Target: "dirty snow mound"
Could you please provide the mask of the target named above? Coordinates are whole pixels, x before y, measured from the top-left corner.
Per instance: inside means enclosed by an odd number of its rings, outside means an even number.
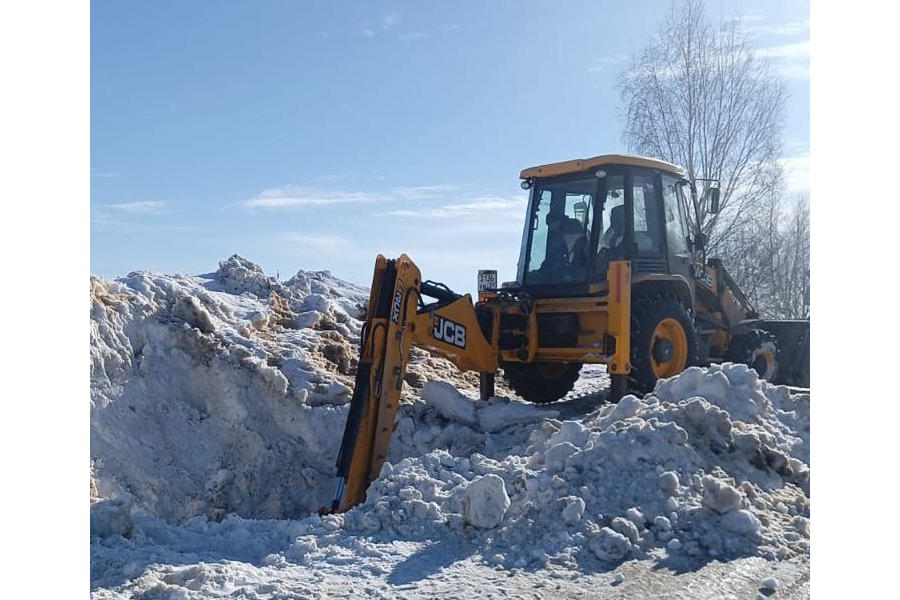
[[[532,428],[525,444],[508,444],[506,455],[493,447],[492,458],[480,453],[455,452],[467,444],[454,443],[421,456],[386,465],[381,476],[370,488],[366,503],[344,515],[332,517],[349,531],[370,535],[380,532],[408,537],[446,535],[447,530],[475,542],[486,561],[511,567],[560,565],[573,568],[595,560],[607,563],[664,553],[695,558],[752,555],[781,559],[809,553],[809,491],[808,438],[791,428],[801,414],[808,414],[808,398],[795,400],[789,412],[785,388],[770,386],[744,365],[727,364],[706,369],[694,368],[657,386],[656,392],[642,399],[628,395],[617,405],[604,407],[583,422],[546,419]],[[453,422],[425,429],[433,442],[452,427],[452,438],[491,449],[490,433],[463,435],[475,419],[470,410],[454,405],[443,387],[429,392],[437,415]],[[309,534],[318,531],[318,525],[310,525]]]
[[[299,273],[284,284],[264,275],[257,265],[233,255],[214,274],[198,277],[135,273],[114,282],[91,278],[91,436],[92,482],[98,498],[130,497],[138,507],[176,523],[200,514],[217,518],[233,511],[249,517],[304,516],[325,503],[337,449],[333,441],[341,436],[355,365],[360,322],[350,313],[369,296],[365,290],[337,280],[327,272]]]
[[[501,566],[582,568],[647,557],[718,558],[753,555],[780,559],[809,553],[809,396],[766,383],[744,365],[727,364],[689,370],[660,384],[643,399],[628,395],[616,405],[604,405],[577,420],[561,420],[560,414],[574,415],[571,405],[535,406],[498,389],[500,395],[487,402],[477,402],[478,374],[460,374],[449,362],[413,348],[388,460],[363,504],[343,515],[308,516],[329,503],[334,489],[334,464],[344,426],[358,356],[359,306],[368,300],[368,290],[339,281],[327,272],[302,272],[282,283],[240,256],[232,256],[210,275],[194,277],[136,273],[112,282],[91,278],[91,530],[102,543],[95,547],[91,575],[101,579],[126,567],[121,540],[145,540],[161,527],[156,518],[194,530],[210,519],[307,518],[277,530],[293,539],[279,560],[302,561],[332,544],[343,544],[334,552],[367,555],[379,541],[456,539],[470,544],[486,563]]]

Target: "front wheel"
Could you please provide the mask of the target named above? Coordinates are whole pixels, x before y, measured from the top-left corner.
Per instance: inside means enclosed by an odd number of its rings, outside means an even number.
[[[538,361],[530,363],[507,363],[503,365],[504,376],[514,391],[525,400],[537,404],[545,404],[554,402],[562,398],[573,389],[578,377],[583,363],[547,362]]]
[[[658,380],[676,375],[688,367],[697,363],[698,347],[691,317],[687,309],[677,298],[668,295],[654,296],[647,295],[636,299],[633,303],[631,326],[631,372],[629,376],[630,388],[641,393],[652,392]]]

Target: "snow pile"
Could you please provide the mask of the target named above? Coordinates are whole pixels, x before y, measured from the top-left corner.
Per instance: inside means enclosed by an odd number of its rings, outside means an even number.
[[[300,272],[284,283],[266,275],[259,266],[237,255],[221,263],[217,272],[198,277],[137,272],[113,282],[91,278],[91,501],[111,500],[177,524],[200,515],[218,520],[229,513],[261,518],[302,518],[330,504],[334,488],[334,467],[347,412],[358,356],[360,307],[368,301],[368,290],[334,278],[328,271]],[[462,387],[477,385],[477,375],[462,376],[447,362],[414,349],[403,396],[410,401],[428,380],[451,379]],[[419,446],[406,445],[408,451],[421,453],[426,437],[419,433]],[[107,504],[98,504],[97,510],[111,510]],[[91,515],[99,524],[107,518]],[[403,457],[393,450],[393,460]]]
[[[386,544],[440,541],[466,545],[487,564],[505,567],[605,568],[631,558],[757,556],[780,559],[809,554],[809,397],[767,384],[743,364],[695,368],[659,384],[653,394],[597,408],[580,398],[547,406],[530,405],[512,396],[498,378],[498,398],[477,402],[477,374],[459,374],[451,364],[414,348],[387,463],[363,504],[343,515],[313,516],[317,508],[331,504],[334,470],[355,373],[361,324],[357,307],[368,300],[368,291],[321,272],[302,272],[282,283],[248,260],[233,255],[213,274],[197,277],[134,273],[115,282],[91,279],[91,490],[92,578],[95,584],[129,577],[141,562],[211,560],[227,547],[210,538],[212,554],[203,553],[202,535],[267,540],[233,559],[307,565],[320,561],[338,564],[379,555]],[[588,367],[579,385],[602,385],[609,379]],[[167,542],[189,548],[180,552],[165,548]]]
[[[130,497],[137,507],[176,523],[199,515],[219,517],[231,512],[260,517],[304,516],[326,502],[337,450],[333,441],[340,438],[355,367],[360,322],[351,316],[368,297],[368,292],[332,278],[327,272],[300,273],[283,284],[263,274],[259,267],[235,255],[210,276],[190,277],[135,273],[114,282],[91,279],[91,429],[92,495],[104,498]]]
[[[726,365],[692,369],[657,386],[656,392],[642,399],[628,395],[616,406],[605,406],[581,422],[547,418],[531,428],[526,445],[506,446],[505,456],[490,433],[476,433],[482,412],[490,410],[491,404],[469,410],[470,400],[448,386],[426,385],[436,412],[449,421],[443,428],[434,423],[425,428],[430,443],[451,448],[453,452],[435,448],[420,458],[408,458],[385,466],[380,478],[372,484],[366,503],[343,516],[329,517],[349,531],[367,535],[383,533],[416,539],[452,534],[474,541],[487,562],[512,567],[559,565],[571,568],[598,560],[608,563],[649,556],[656,552],[699,558],[756,555],[776,559],[809,554],[808,396],[792,399],[786,388],[770,386],[744,365]],[[506,402],[508,411],[534,408]],[[320,524],[312,523],[309,534],[321,533]],[[495,456],[468,451],[478,446]],[[401,440],[406,433],[402,421],[398,427]],[[792,428],[805,417],[806,427]]]

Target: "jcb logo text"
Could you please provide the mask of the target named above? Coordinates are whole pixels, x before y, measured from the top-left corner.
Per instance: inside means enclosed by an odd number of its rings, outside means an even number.
[[[447,343],[460,348],[465,348],[466,344],[466,328],[462,325],[439,316],[433,316],[433,337],[437,340]]]

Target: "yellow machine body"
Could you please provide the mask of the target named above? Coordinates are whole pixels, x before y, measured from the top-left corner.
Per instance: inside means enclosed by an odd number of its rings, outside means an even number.
[[[517,394],[532,402],[554,402],[571,390],[583,363],[605,364],[612,383],[607,399],[616,402],[628,389],[642,394],[652,390],[658,379],[672,376],[689,366],[724,359],[745,362],[772,377],[783,352],[772,340],[790,341],[796,355],[785,362],[791,377],[809,383],[809,322],[760,321],[719,260],[706,260],[702,241],[688,239],[685,221],[689,202],[683,190],[689,186],[695,207],[698,192],[681,167],[658,159],[620,155],[606,155],[530,167],[520,173],[524,188],[531,189],[516,285],[481,289],[477,300],[423,279],[418,268],[406,254],[392,260],[378,255],[361,338],[359,367],[337,464],[338,484],[330,511],[344,511],[363,501],[370,482],[379,475],[387,454],[411,346],[424,348],[451,361],[459,370],[480,372],[482,400],[493,395],[494,375],[501,371]]]

